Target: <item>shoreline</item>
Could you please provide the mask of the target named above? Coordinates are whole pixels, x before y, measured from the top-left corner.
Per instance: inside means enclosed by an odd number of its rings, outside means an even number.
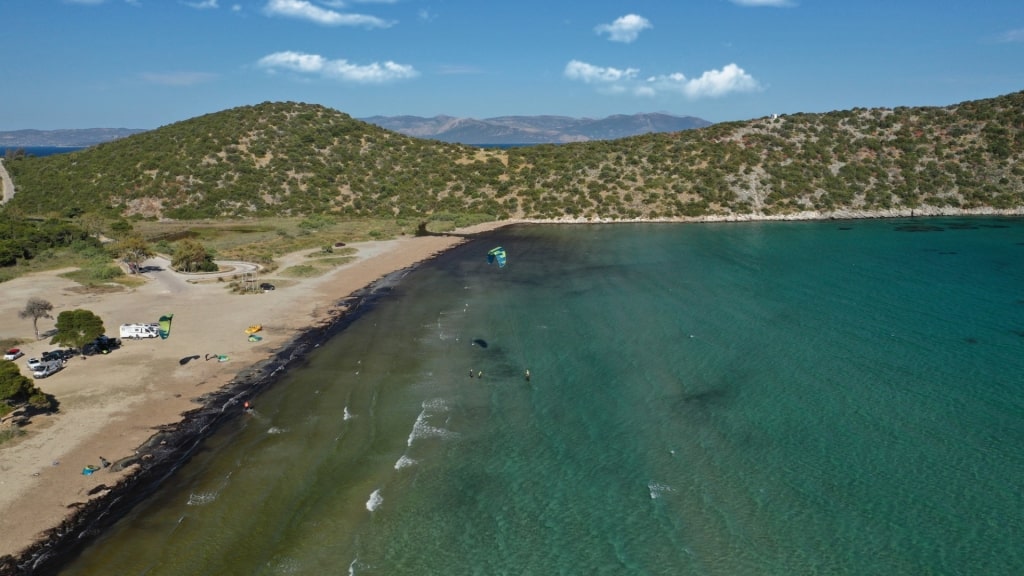
[[[171,272],[160,271],[143,286],[110,294],[87,294],[53,270],[8,282],[8,299],[0,303],[0,333],[31,331],[32,321],[15,319],[26,297],[35,295],[54,300],[53,318],[63,309],[88,308],[105,318],[108,329],[146,314],[176,313],[169,339],[125,341],[122,348],[109,355],[70,360],[66,369],[35,383],[62,403],[58,413],[33,417],[24,436],[0,447],[0,533],[6,534],[0,553],[0,574],[53,574],[101,532],[155,490],[199,448],[203,440],[242,411],[243,402],[273,384],[286,369],[327,338],[333,336],[372,307],[377,297],[388,293],[388,287],[411,270],[477,235],[514,222],[490,222],[447,233],[349,244],[357,249],[356,259],[316,277],[280,280],[278,291],[254,295],[230,294],[219,281],[199,282],[170,277]],[[24,360],[50,348],[47,338],[23,343],[24,357],[16,363],[24,374]],[[79,474],[79,466],[96,461],[96,453],[110,456],[111,466],[90,475]],[[249,343],[242,331],[256,320],[263,321],[262,342]],[[230,353],[230,363],[203,362],[202,352]],[[293,265],[312,250],[279,258]]]
[[[15,575],[55,574],[98,536],[122,518],[135,506],[155,492],[167,478],[188,462],[203,442],[229,422],[243,414],[242,408],[244,402],[277,383],[291,363],[300,360],[310,351],[337,334],[372,308],[383,287],[425,262],[437,257],[440,253],[390,273],[332,305],[329,320],[321,325],[310,326],[293,338],[274,355],[245,368],[221,388],[200,398],[202,405],[183,414],[180,421],[164,427],[151,436],[133,455],[122,459],[112,466],[123,468],[136,466],[134,470],[107,488],[102,495],[85,503],[58,525],[48,530],[34,543],[17,554],[0,557],[0,573]]]
[[[484,224],[443,234],[366,243],[355,263],[337,268],[317,278],[297,281],[306,291],[299,294],[301,301],[285,313],[295,324],[280,331],[290,333],[283,344],[238,356],[243,369],[212,371],[185,376],[191,390],[204,386],[197,396],[181,399],[149,419],[157,423],[143,426],[141,439],[129,444],[128,453],[113,454],[114,465],[102,475],[110,480],[97,484],[100,475],[92,475],[88,489],[81,477],[75,492],[57,497],[63,511],[60,522],[50,521],[43,530],[34,532],[30,543],[14,550],[0,550],[0,574],[54,574],[93,540],[159,488],[165,479],[188,461],[204,440],[241,412],[242,403],[276,383],[285,370],[318,345],[341,331],[368,311],[394,280],[480,233],[516,224],[701,223],[706,222],[788,220],[840,220],[948,216],[1023,216],[1024,208],[1009,210],[947,211],[911,214],[891,213],[844,217],[805,213],[801,217],[714,219],[649,219],[607,221],[579,219],[541,220],[518,219]],[[13,525],[5,517],[14,506],[36,507],[43,485],[33,484],[14,497],[7,510],[0,506],[0,531]],[[198,298],[247,300],[251,297],[227,294],[215,284]],[[74,446],[65,450],[63,460],[73,460],[69,455],[93,449],[91,444],[88,449]],[[379,265],[353,273],[361,263],[372,262],[380,258]],[[341,275],[351,276],[349,288],[335,286]],[[302,316],[302,306],[313,307],[309,316],[295,321],[294,316]],[[50,379],[38,383],[43,390],[52,393]],[[69,412],[60,412],[55,418],[65,418],[75,410],[69,401]],[[92,300],[116,299],[118,295],[100,295]],[[117,409],[131,412],[138,404],[130,404]],[[124,366],[144,371],[137,361]],[[0,464],[4,463],[6,446],[0,448]],[[148,402],[154,398],[151,390],[142,393]],[[91,361],[90,369],[108,358]],[[168,414],[181,405],[188,408]],[[207,378],[194,385],[193,378]],[[127,347],[142,346],[132,341]],[[14,534],[4,531],[14,542]],[[80,370],[74,365],[68,372]],[[258,308],[263,300],[254,301]],[[32,343],[38,348],[42,341]]]

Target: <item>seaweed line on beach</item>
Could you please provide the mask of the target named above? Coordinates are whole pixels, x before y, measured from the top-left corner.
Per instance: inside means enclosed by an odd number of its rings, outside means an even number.
[[[230,382],[218,390],[197,398],[202,407],[185,412],[177,423],[161,427],[130,456],[113,463],[114,471],[136,466],[136,470],[112,486],[99,485],[94,489],[96,493],[107,492],[87,502],[68,505],[76,510],[57,526],[44,532],[37,541],[16,555],[0,556],[0,574],[12,576],[32,576],[56,574],[96,538],[154,492],[182,466],[188,462],[205,440],[232,419],[242,414],[242,404],[277,382],[285,370],[351,324],[382,298],[407,274],[425,261],[437,258],[436,253],[428,259],[383,276],[362,289],[332,304],[327,320],[303,330],[269,358],[256,363],[239,372]]]

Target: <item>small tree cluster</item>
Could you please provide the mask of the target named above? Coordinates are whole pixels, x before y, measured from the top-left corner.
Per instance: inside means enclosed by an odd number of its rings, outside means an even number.
[[[57,405],[56,399],[51,395],[44,393],[35,386],[32,380],[22,375],[17,365],[13,361],[0,360],[0,416],[4,416],[21,406],[26,404],[37,410],[44,411],[56,410]]]

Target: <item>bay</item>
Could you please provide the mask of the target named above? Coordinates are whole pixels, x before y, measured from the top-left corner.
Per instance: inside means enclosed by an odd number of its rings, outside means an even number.
[[[215,437],[153,497],[146,501],[63,570],[62,574],[723,574],[1010,574],[1024,566],[1021,479],[1024,467],[1024,220],[1017,218],[937,218],[875,221],[513,226],[479,237],[408,274],[389,289],[388,297],[317,351]],[[486,252],[499,244],[509,253],[506,268],[486,264]]]

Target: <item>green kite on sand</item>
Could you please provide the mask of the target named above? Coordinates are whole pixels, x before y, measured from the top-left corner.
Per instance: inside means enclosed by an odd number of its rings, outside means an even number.
[[[159,322],[159,332],[161,339],[167,339],[170,333],[171,323],[174,314],[167,314],[160,317]]]

